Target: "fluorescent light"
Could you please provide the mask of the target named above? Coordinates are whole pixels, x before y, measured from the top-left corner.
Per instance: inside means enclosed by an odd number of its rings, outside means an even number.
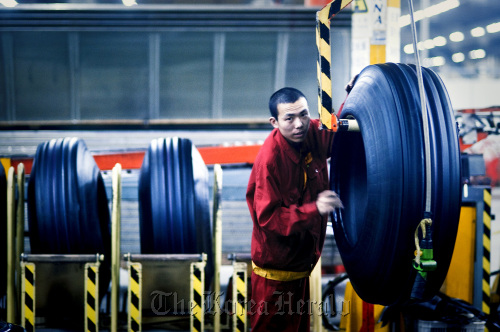
[[[427,49],[431,49],[435,47],[433,39],[428,39],[423,42],[425,48]]]
[[[459,52],[460,53],[454,53],[452,56],[452,60],[456,63],[463,62],[465,59],[465,55],[463,53]]]
[[[14,0],[0,0],[0,4],[6,7],[10,7],[8,8],[14,7],[19,4],[18,3],[18,2]]]
[[[481,27],[477,27],[473,29],[470,32],[473,37],[480,37],[485,35],[485,29]]]
[[[137,5],[137,2],[134,0],[122,0],[122,3],[126,6],[132,6]]]
[[[464,40],[464,34],[461,32],[457,31],[457,32],[452,33],[449,35],[449,39],[454,42],[459,42]]]
[[[442,56],[436,56],[438,57],[427,58],[423,61],[425,66],[430,67],[443,66],[446,62],[444,57]]]
[[[448,0],[426,8],[425,13],[426,17],[431,17],[442,13],[450,10],[451,9],[458,7],[461,3],[457,0]]]
[[[423,41],[417,43],[417,46],[418,50],[432,49],[435,47],[442,46],[446,45],[447,41],[446,40],[443,36],[439,36],[432,39],[430,39]],[[408,44],[403,47],[403,51],[407,54],[411,54],[414,53],[413,44]]]
[[[500,31],[500,22],[498,22],[496,23],[490,24],[487,26],[486,27],[487,32],[490,33],[495,33]]]
[[[469,57],[472,59],[481,59],[485,57],[486,55],[486,54],[484,49],[476,49],[478,50],[473,50],[469,52]]]
[[[414,18],[415,22],[416,22],[424,18],[427,18],[435,16],[450,10],[458,7],[460,4],[459,0],[446,0],[436,4],[428,7],[423,10],[421,10],[414,12]],[[400,27],[408,26],[411,22],[411,18],[409,14],[399,17],[399,23]]]
[[[403,49],[406,54],[412,54],[414,53],[413,44],[408,44],[406,45],[405,45]]]
[[[436,47],[445,46],[447,43],[447,41],[445,37],[441,36],[436,36],[438,37],[433,38],[433,42]]]

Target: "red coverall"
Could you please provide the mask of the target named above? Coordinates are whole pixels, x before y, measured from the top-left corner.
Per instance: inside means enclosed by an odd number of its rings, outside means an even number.
[[[311,120],[309,129],[300,151],[290,145],[277,129],[274,129],[264,143],[256,158],[250,177],[246,197],[254,226],[252,235],[251,252],[253,263],[259,268],[299,272],[311,272],[320,257],[326,235],[327,217],[319,214],[315,202],[319,193],[329,188],[327,163],[334,134],[330,131],[318,129],[320,124],[319,120]],[[259,331],[310,331],[309,282],[308,277],[290,281],[271,280],[252,273],[252,298],[248,307],[251,315],[252,332]],[[306,161],[305,157],[310,151],[313,160]]]

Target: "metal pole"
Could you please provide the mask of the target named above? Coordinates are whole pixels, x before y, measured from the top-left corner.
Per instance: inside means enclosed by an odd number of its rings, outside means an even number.
[[[222,250],[222,211],[221,206],[222,176],[222,167],[217,163],[214,167],[214,176],[213,199],[213,211],[214,233],[213,246],[215,271],[214,278],[214,295],[213,299],[214,317],[213,326],[215,332],[220,332],[220,319],[221,312],[220,305],[220,274]]]
[[[15,257],[16,281],[16,301],[20,298],[21,290],[21,270],[20,261],[21,255],[24,251],[24,210],[25,202],[24,198],[25,192],[25,171],[24,164],[20,163],[17,168],[17,184],[18,196],[16,217],[15,248]],[[16,322],[19,323],[19,315],[20,309],[18,304],[16,307]]]
[[[120,231],[121,209],[121,164],[117,163],[113,169],[112,174],[113,201],[112,216],[112,249],[111,266],[112,272],[111,299],[111,332],[116,332],[118,329],[118,305],[119,297],[120,275]]]
[[[422,118],[424,135],[425,170],[426,184],[426,193],[425,212],[431,213],[432,178],[431,180],[431,161],[430,150],[429,133],[427,112],[426,103],[426,98],[423,81],[422,72],[417,44],[417,40],[416,27],[414,17],[413,1],[409,0],[410,13],[412,33],[413,35],[413,44],[416,63],[417,74],[420,97]]]
[[[8,171],[7,184],[7,322],[16,322],[16,303],[15,280],[15,244],[14,242],[15,236],[14,232],[15,228],[15,192],[14,167],[10,167]]]

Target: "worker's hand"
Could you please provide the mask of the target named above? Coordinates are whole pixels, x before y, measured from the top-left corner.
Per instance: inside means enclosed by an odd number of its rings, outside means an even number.
[[[329,190],[325,190],[319,194],[317,199],[316,202],[317,208],[319,212],[322,216],[332,212],[337,208],[343,208],[343,205],[338,195],[333,191]]]

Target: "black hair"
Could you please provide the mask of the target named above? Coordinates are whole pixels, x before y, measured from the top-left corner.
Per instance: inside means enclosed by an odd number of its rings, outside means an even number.
[[[277,108],[278,104],[295,103],[298,99],[302,98],[307,99],[303,93],[297,89],[289,87],[284,87],[273,93],[274,94],[270,97],[269,104],[269,108],[271,116],[278,120],[278,112]]]

